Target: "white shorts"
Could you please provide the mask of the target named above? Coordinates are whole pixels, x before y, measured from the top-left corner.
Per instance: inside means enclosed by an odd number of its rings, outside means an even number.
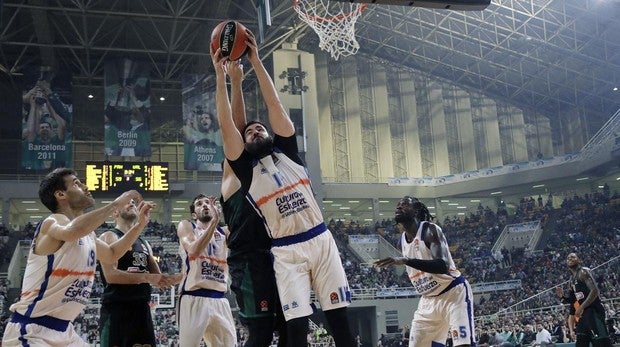
[[[409,342],[409,347],[429,347],[433,345],[433,342],[445,345],[449,333],[452,338],[454,346],[467,345],[474,345],[474,339],[473,304],[471,288],[468,282],[464,280],[464,283],[457,285],[446,292],[436,297],[422,297],[420,300],[412,321]]]
[[[179,346],[199,346],[202,337],[207,347],[214,347],[218,346],[227,347],[233,347],[237,345],[235,322],[232,315],[228,299],[224,298],[215,298],[187,295],[181,296],[178,308]]]
[[[75,347],[86,347],[90,345],[82,340],[79,335],[75,332],[73,325],[69,323],[67,330],[63,332],[52,329],[33,323],[22,325],[24,324],[13,322],[8,322],[4,334],[1,346],[24,346],[24,340],[30,346],[34,347],[53,346],[62,347],[66,346]],[[25,333],[21,333],[22,326],[25,326]]]
[[[349,305],[351,300],[349,287],[336,244],[329,230],[326,231],[307,241],[285,246],[272,247],[272,252],[274,256],[274,268],[278,290],[283,312],[286,320],[308,316],[313,312],[310,303],[310,290],[314,290],[315,295],[324,311],[345,307]]]

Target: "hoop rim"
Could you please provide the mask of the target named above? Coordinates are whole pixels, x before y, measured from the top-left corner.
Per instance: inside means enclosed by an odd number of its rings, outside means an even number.
[[[307,19],[311,21],[318,22],[330,21],[334,22],[338,22],[343,20],[357,15],[366,9],[366,4],[362,3],[356,10],[348,13],[344,15],[340,15],[333,17],[322,17],[312,16],[306,13],[301,12],[299,9],[299,0],[294,0],[293,7],[298,14],[303,15]]]

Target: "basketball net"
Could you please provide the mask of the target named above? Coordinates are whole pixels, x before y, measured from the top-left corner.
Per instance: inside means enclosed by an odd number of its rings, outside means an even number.
[[[340,56],[348,56],[357,53],[359,45],[355,37],[355,24],[362,12],[366,8],[366,4],[324,0],[294,0],[294,8],[300,19],[307,23],[319,36],[319,47],[323,50],[329,52],[334,59],[338,60]]]

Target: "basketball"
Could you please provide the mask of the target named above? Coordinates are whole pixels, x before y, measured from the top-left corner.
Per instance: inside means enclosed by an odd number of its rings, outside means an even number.
[[[246,28],[242,23],[235,21],[229,20],[220,23],[216,26],[211,35],[211,47],[214,52],[219,48],[221,48],[222,55],[230,60],[237,60],[247,53],[248,49],[246,42],[247,38]]]

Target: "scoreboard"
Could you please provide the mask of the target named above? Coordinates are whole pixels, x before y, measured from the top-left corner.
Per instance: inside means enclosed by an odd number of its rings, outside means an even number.
[[[139,162],[121,162],[117,163],[107,162],[88,162],[86,165],[86,181],[85,183],[90,191],[97,192],[124,193],[125,191],[134,189],[142,193],[147,192],[160,192],[164,193],[169,191],[168,170],[168,163]]]

